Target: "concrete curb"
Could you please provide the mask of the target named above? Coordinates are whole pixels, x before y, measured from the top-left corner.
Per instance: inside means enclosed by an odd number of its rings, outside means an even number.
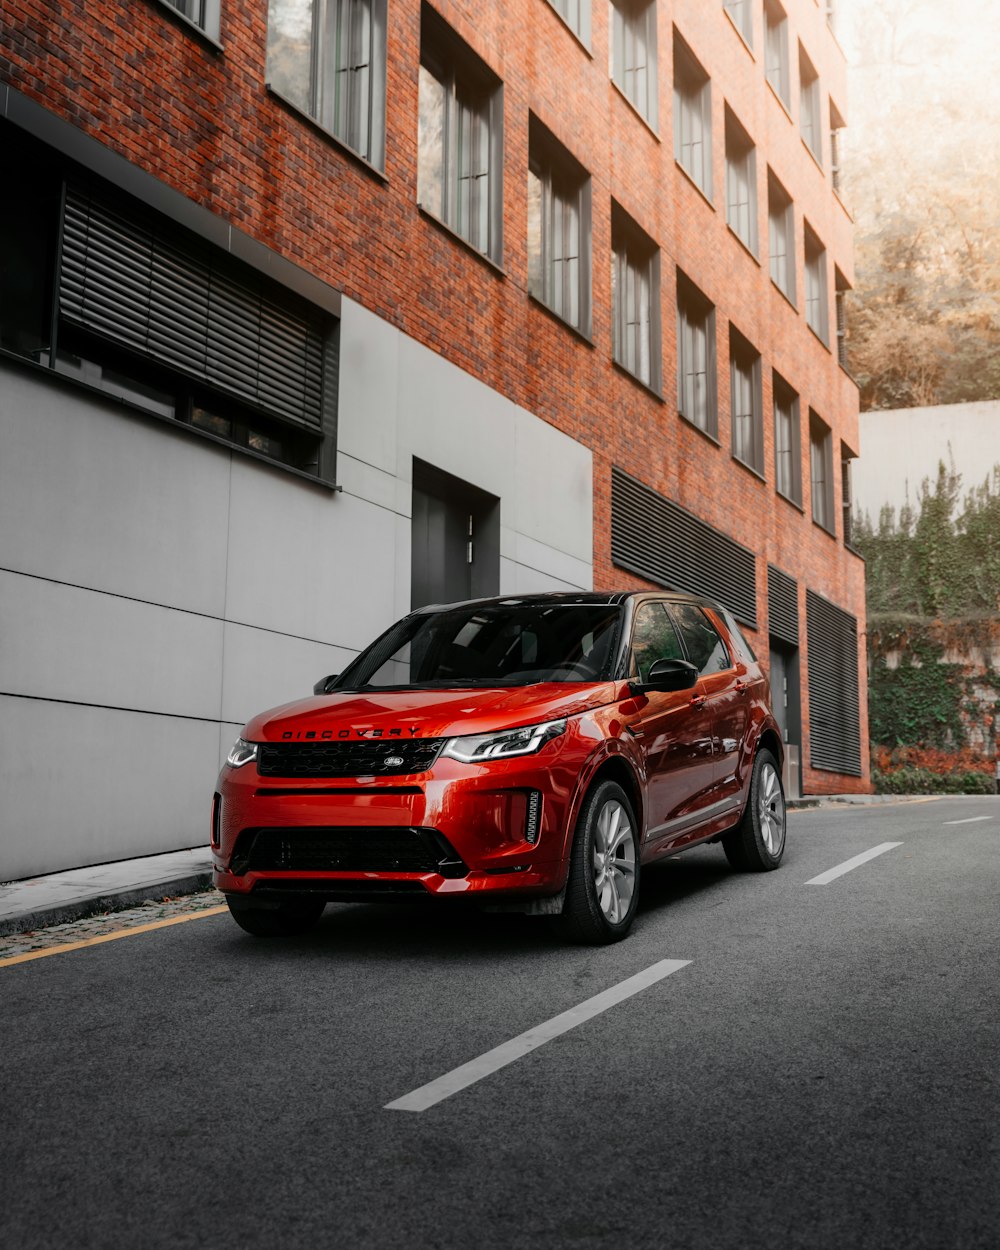
[[[901,803],[925,802],[945,798],[964,797],[951,795],[916,795],[860,794],[858,795],[834,795],[808,796],[787,800],[785,807],[789,810],[811,809],[829,806],[871,806]]]
[[[0,918],[0,937],[70,922],[106,912],[121,911],[147,901],[200,892],[212,884],[211,870],[117,891],[107,891],[55,905]]]

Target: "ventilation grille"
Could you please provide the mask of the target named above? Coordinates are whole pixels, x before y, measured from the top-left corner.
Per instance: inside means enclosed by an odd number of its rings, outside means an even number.
[[[310,319],[267,297],[260,283],[242,282],[222,270],[214,250],[180,246],[160,227],[121,215],[79,189],[67,188],[60,276],[60,312],[67,320],[250,403],[266,412],[319,428],[322,420],[325,325],[320,318]]]
[[[768,623],[769,634],[780,640],[795,646],[799,646],[798,582],[769,563],[768,568]]]
[[[755,554],[619,469],[612,468],[612,558],[615,564],[664,587],[709,596],[731,610],[737,620],[755,630],[757,626]]]
[[[810,763],[815,768],[855,776],[861,776],[857,621],[853,616],[808,589],[806,596],[810,750]]]
[[[445,739],[391,739],[309,743],[261,743],[258,754],[258,771],[261,776],[287,778],[339,778],[414,774],[426,771],[434,764]]]
[[[278,871],[287,872],[402,872],[435,873],[450,877],[465,876],[468,870],[444,837],[435,830],[407,827],[303,827],[246,829],[241,833],[232,857],[232,870],[237,873]]]

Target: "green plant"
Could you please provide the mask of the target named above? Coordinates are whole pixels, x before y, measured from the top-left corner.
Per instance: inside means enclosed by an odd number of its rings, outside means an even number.
[[[890,772],[883,772],[877,769],[871,771],[874,792],[881,794],[994,794],[994,779],[987,773],[976,771],[937,773],[926,768],[905,766]]]

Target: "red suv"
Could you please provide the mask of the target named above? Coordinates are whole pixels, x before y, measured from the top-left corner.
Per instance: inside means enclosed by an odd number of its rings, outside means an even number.
[[[733,867],[758,871],[778,868],[786,841],[781,738],[769,705],[769,683],[730,613],[709,601],[683,594],[622,592],[549,594],[498,598],[420,609],[391,627],[339,674],[317,683],[315,696],[261,714],[248,723],[221,772],[213,812],[214,876],[238,925],[256,935],[298,934],[316,923],[327,901],[439,896],[468,898],[496,908],[550,915],[568,938],[596,944],[624,938],[635,916],[642,866],[700,842],[720,841]]]

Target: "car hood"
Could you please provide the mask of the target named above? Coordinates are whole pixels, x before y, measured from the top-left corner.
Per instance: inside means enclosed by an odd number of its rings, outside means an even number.
[[[346,740],[365,738],[438,738],[502,730],[578,714],[614,701],[617,693],[616,682],[587,683],[558,682],[519,687],[440,690],[401,690],[323,695],[288,704],[253,717],[243,732],[249,741]]]

